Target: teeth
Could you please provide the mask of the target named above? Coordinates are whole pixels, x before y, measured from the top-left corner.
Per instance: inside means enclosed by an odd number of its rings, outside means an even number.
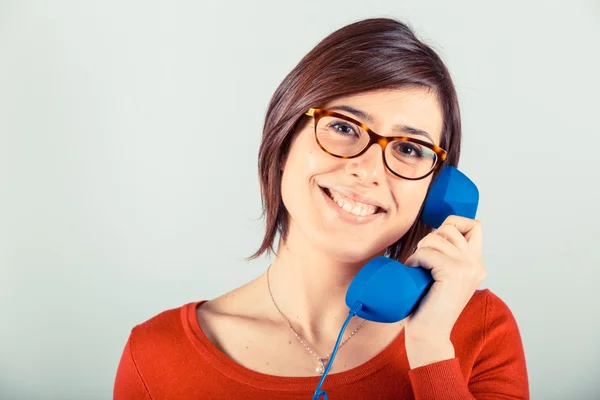
[[[352,211],[352,207],[349,203],[345,203],[343,207],[344,211],[351,213]]]
[[[371,205],[358,202],[348,198],[333,190],[327,189],[326,191],[336,204],[345,211],[352,214],[356,216],[365,216],[373,214],[377,211],[378,207]]]

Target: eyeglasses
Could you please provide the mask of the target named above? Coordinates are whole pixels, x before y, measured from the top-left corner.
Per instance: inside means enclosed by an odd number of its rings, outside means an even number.
[[[362,155],[373,144],[379,144],[383,151],[385,164],[388,170],[397,176],[409,180],[418,180],[427,177],[446,159],[447,152],[440,147],[428,142],[414,138],[402,136],[388,137],[378,135],[364,124],[345,115],[335,112],[322,109],[310,108],[305,114],[314,118],[316,140],[321,149],[332,156],[344,159],[350,159]]]

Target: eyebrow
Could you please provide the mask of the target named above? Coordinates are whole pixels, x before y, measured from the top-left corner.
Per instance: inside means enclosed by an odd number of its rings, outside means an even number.
[[[435,143],[432,136],[427,132],[421,129],[402,124],[398,125],[394,125],[392,128],[392,132],[426,137],[433,143]],[[373,116],[365,112],[346,105],[339,105],[327,108],[332,111],[337,110],[345,111],[352,114],[360,119],[367,121],[369,123],[373,123],[375,120]]]

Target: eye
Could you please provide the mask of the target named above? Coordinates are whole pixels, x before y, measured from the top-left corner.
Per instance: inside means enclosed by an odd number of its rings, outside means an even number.
[[[395,149],[401,156],[415,158],[421,158],[423,155],[423,150],[421,146],[408,142],[397,142],[395,148]]]
[[[358,135],[356,131],[353,126],[345,122],[341,121],[333,121],[328,124],[328,128],[331,130],[335,131],[336,134],[340,134],[346,136],[356,136]]]

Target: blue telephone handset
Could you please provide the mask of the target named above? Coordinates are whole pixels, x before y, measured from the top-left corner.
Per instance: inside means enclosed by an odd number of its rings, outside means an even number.
[[[327,393],[320,390],[335,358],[344,332],[351,318],[357,316],[370,321],[389,323],[400,321],[414,312],[434,281],[429,271],[423,268],[406,266],[397,261],[380,255],[363,266],[351,283],[346,294],[346,303],[350,309],[350,313],[341,330],[329,362],[313,395],[313,400],[317,400],[322,396],[327,400]],[[448,216],[453,215],[474,218],[478,209],[479,193],[475,184],[455,167],[445,166],[430,187],[421,216],[421,221],[437,230]]]
[[[422,268],[409,267],[387,257],[381,256],[373,259],[364,266],[355,277],[348,288],[346,296],[346,304],[351,308],[359,302],[363,305],[355,315],[371,321],[388,323],[400,321],[413,312],[433,282],[430,272]],[[441,225],[448,216],[453,215],[474,218],[478,209],[479,193],[477,187],[468,177],[453,166],[445,166],[431,186],[427,196],[421,218],[422,222],[436,229]]]

